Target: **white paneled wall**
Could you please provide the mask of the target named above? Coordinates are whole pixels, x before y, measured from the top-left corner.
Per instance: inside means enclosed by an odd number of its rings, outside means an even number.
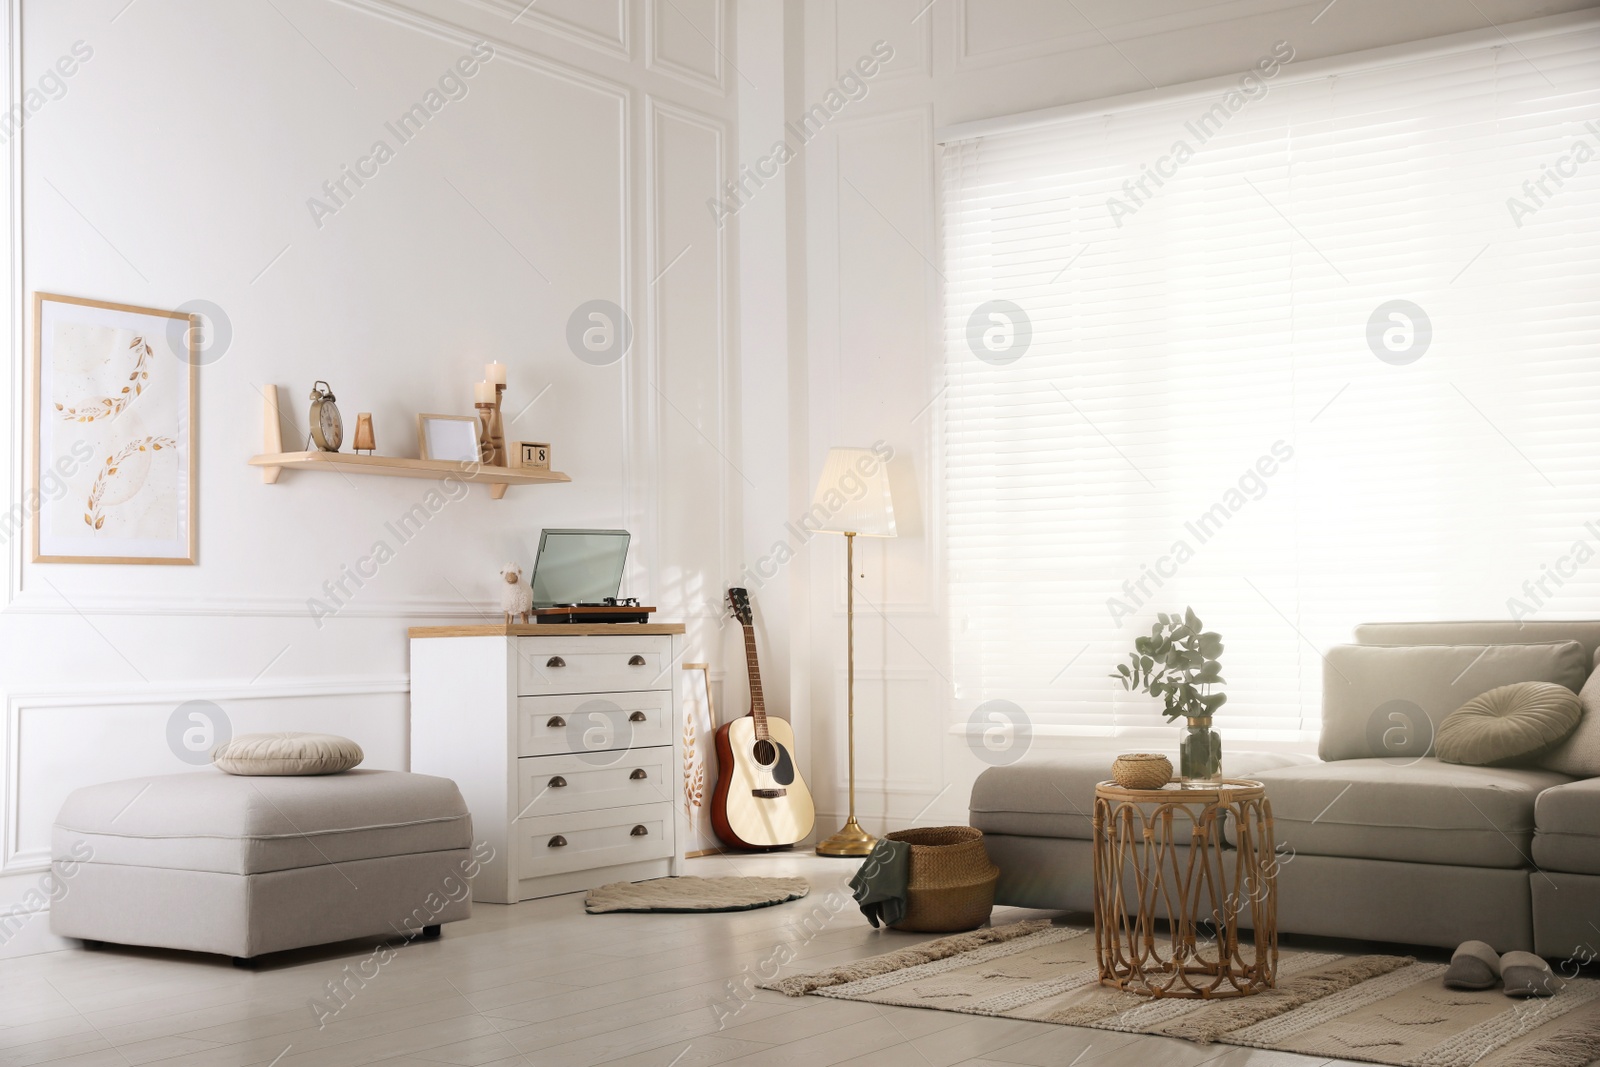
[[[936,427],[942,335],[935,131],[952,124],[1097,99],[1244,71],[1279,40],[1290,41],[1301,61],[1593,6],[1591,1],[1392,5],[1376,0],[1319,0],[1303,4],[1248,0],[1229,3],[1018,0],[810,0],[804,4],[805,95],[792,116],[825,99],[845,71],[882,40],[895,56],[843,105],[805,152],[805,235],[808,420],[795,430],[792,447],[806,461],[805,494],[829,446],[887,441],[896,451],[891,468],[902,525],[898,540],[857,545],[857,802],[864,826],[875,832],[909,823],[965,822],[970,783],[986,767],[959,731],[974,703],[948,665],[947,642],[965,623],[946,614],[936,492],[941,459]],[[841,822],[845,804],[843,545],[823,534],[809,552],[805,648],[795,667],[809,678],[814,793],[823,833]],[[1072,663],[1075,649],[1063,649],[1056,668],[1104,673],[1104,664]],[[1035,738],[1034,756],[1049,743]]]
[[[688,659],[711,662],[732,715],[745,711],[742,662],[721,623],[722,589],[739,576],[753,588],[772,711],[791,715],[826,833],[843,815],[844,565],[841,538],[794,533],[828,445],[890,443],[902,537],[859,545],[859,804],[867,826],[964,819],[970,779],[984,766],[950,729],[963,705],[949,667],[936,491],[941,460],[935,426],[941,334],[936,130],[949,124],[1241,71],[1278,39],[1307,59],[1586,6],[1590,0],[1480,0],[1475,4],[1305,3],[958,0],[302,0],[223,5],[200,0],[4,0],[8,107],[36,96],[20,136],[0,132],[7,167],[4,437],[8,503],[23,500],[28,294],[37,289],[171,309],[201,299],[226,313],[232,346],[201,372],[199,567],[33,566],[9,537],[0,654],[6,730],[0,773],[0,909],[33,886],[52,806],[77,783],[184,768],[165,741],[169,717],[187,700],[212,700],[238,730],[320,727],[355,736],[378,767],[407,764],[406,625],[490,611],[498,563],[531,560],[541,526],[626,525],[637,534],[626,590],[689,622]],[[509,365],[508,437],[549,441],[572,485],[515,489],[497,503],[481,488],[449,504],[319,626],[308,608],[420,498],[428,483],[287,473],[271,487],[244,463],[260,446],[259,387],[277,384],[297,435],[312,380],[329,380],[347,417],[372,411],[381,452],[412,454],[416,411],[470,413],[470,384],[495,357]],[[635,340],[625,359],[594,367],[568,350],[568,319],[591,299],[627,308]],[[403,144],[387,129],[481,41],[494,54]],[[375,173],[331,203],[326,189],[385,139],[397,142]],[[47,71],[80,40],[94,52],[59,88]],[[763,166],[729,218],[707,206]],[[0,954],[48,946],[36,922]],[[782,139],[794,158],[775,171],[762,162]]]
[[[723,664],[720,591],[737,566],[742,483],[730,463],[737,375],[731,226],[719,229],[706,207],[734,160],[733,4],[691,0],[300,0],[221,5],[201,0],[10,0],[6,8],[12,93],[37,84],[77,40],[93,54],[7,141],[11,194],[5,451],[10,503],[22,501],[28,325],[16,313],[36,289],[167,309],[202,299],[223,309],[232,345],[201,371],[198,567],[40,566],[27,562],[20,536],[4,542],[9,577],[0,641],[6,732],[0,775],[0,909],[24,897],[47,853],[49,823],[61,798],[78,784],[188,768],[168,746],[168,718],[188,700],[215,703],[236,731],[321,728],[356,738],[374,767],[408,766],[407,625],[479,618],[494,610],[501,562],[530,564],[543,526],[628,526],[636,535],[625,591],[691,624],[688,659]],[[346,419],[372,411],[380,453],[415,455],[417,411],[471,414],[471,385],[490,358],[508,364],[507,438],[548,441],[571,485],[513,488],[501,502],[476,486],[402,543],[387,526],[423,497],[430,482],[288,473],[269,487],[245,461],[261,448],[259,387],[278,385],[286,413],[285,441],[304,434],[311,381],[330,381]],[[589,300],[611,300],[630,314],[634,345],[620,362],[594,367],[568,349],[568,317]],[[444,104],[404,140],[390,127],[475,48],[493,53],[440,92]],[[324,589],[383,539],[395,552],[376,577],[333,597]],[[323,187],[374,155],[381,139],[392,156],[334,197]],[[46,947],[42,920],[0,945],[0,954]],[[331,618],[313,619],[310,598],[337,609]]]

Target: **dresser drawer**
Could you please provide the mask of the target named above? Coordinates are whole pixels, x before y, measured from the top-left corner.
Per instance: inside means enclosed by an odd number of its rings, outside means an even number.
[[[522,697],[518,699],[518,755],[524,757],[575,753],[592,765],[604,766],[624,760],[627,749],[671,745],[673,734],[671,723],[672,694],[668,691]]]
[[[671,637],[643,635],[638,637],[622,636],[583,637],[517,637],[519,695],[670,690],[673,679]]]
[[[673,851],[673,820],[676,807],[670,803],[653,804],[520,819],[512,825],[518,841],[517,877],[524,879],[611,866],[670,856]]]
[[[598,766],[593,757],[584,755],[564,755],[523,758],[518,761],[519,799],[519,817],[524,818],[666,802],[673,798],[673,787],[669,777],[672,760],[671,747],[655,747],[616,753],[620,761]]]

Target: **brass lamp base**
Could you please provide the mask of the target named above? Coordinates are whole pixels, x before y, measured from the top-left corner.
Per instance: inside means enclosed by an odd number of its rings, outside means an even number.
[[[865,857],[871,852],[876,842],[875,838],[862,829],[852,815],[843,828],[817,845],[816,849],[817,855],[840,857]]]

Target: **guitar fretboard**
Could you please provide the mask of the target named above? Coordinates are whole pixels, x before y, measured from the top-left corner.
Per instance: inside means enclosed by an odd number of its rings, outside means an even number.
[[[753,626],[749,623],[742,623],[744,638],[751,699],[751,715],[755,722],[755,733],[759,740],[769,740],[757,652],[756,640]]]

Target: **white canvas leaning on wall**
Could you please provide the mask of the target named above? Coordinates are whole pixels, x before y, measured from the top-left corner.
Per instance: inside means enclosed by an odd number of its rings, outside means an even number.
[[[33,386],[34,454],[32,466],[33,562],[189,564],[195,563],[197,323],[189,314],[35,293]]]

